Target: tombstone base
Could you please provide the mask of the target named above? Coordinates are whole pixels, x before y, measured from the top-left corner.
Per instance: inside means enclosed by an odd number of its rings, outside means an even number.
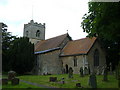
[[[18,85],[19,83],[19,78],[16,78],[12,79],[11,83],[13,84],[11,85]]]
[[[50,77],[49,80],[51,82],[56,82],[57,81],[57,77]]]
[[[7,85],[8,83],[8,79],[2,79],[2,85]]]

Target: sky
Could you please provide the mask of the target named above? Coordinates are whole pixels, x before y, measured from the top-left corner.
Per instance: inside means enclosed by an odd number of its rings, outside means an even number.
[[[88,34],[84,32],[81,26],[81,24],[83,15],[88,12],[88,1],[90,0],[0,0],[0,12],[1,10],[0,17],[0,22],[2,22],[8,25],[8,32],[12,32],[12,35],[16,35],[20,37],[24,36],[23,35],[23,31],[24,25],[25,24],[29,23],[33,18],[34,22],[43,23],[41,24],[45,23],[46,25],[46,33],[45,37],[46,39],[50,38],[67,33],[67,29],[69,34],[72,38],[74,40],[78,39],[83,38]]]

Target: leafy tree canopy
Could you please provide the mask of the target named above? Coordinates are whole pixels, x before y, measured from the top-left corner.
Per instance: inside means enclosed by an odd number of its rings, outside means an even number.
[[[118,62],[120,55],[120,19],[119,21],[120,15],[120,1],[119,3],[117,2],[89,2],[89,9],[88,13],[83,16],[83,20],[81,24],[82,27],[84,32],[87,32],[89,37],[93,37],[94,36],[98,37],[101,41],[102,45],[104,46],[106,50],[108,55],[107,56],[107,60],[108,62],[112,62],[114,65],[117,64],[118,64]]]
[[[84,32],[87,32],[89,36],[96,36],[103,37],[108,40],[119,41],[120,35],[120,19],[119,21],[120,15],[120,3],[112,2],[89,2],[89,10],[88,14],[85,14],[83,18],[82,26],[84,30]]]

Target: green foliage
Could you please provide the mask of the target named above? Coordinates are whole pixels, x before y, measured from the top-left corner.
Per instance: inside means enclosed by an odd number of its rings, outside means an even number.
[[[106,49],[107,55],[107,63],[112,62],[113,66],[114,69],[115,67],[115,65],[119,63],[118,62],[120,57],[119,52],[120,54],[120,29],[119,31],[120,27],[120,19],[119,21],[120,15],[120,2],[116,3],[117,2],[89,2],[89,12],[83,16],[83,22],[81,24],[82,27],[85,33],[86,31],[88,34],[88,36],[93,37],[93,36],[98,37],[101,42],[102,46]]]
[[[86,32],[91,36],[97,36],[104,37],[108,40],[112,40],[115,41],[115,40],[117,41],[120,37],[120,19],[119,21],[120,15],[120,3],[110,2],[111,3],[99,2],[90,2],[89,5],[89,10],[88,14],[85,14],[83,18],[82,26],[85,32]]]
[[[11,35],[11,33],[9,32],[7,32],[7,25],[3,23],[2,24],[2,69],[3,71],[7,71],[9,68],[8,61],[9,63],[9,52],[8,52],[13,41],[16,37]]]
[[[10,61],[9,65],[12,66],[9,68],[15,71],[20,74],[24,74],[23,73],[31,71],[32,67],[33,69],[34,61],[34,44],[30,44],[32,43],[28,41],[30,40],[26,37],[20,37],[22,38],[18,38],[14,40],[13,44],[10,48],[9,52],[10,56]]]
[[[35,88],[41,88],[33,85],[32,85],[22,82],[19,83],[19,85],[11,85],[11,82],[9,80],[8,85],[3,85],[2,87],[3,89],[7,88],[5,89],[11,88],[15,88],[13,89],[20,88],[30,89]]]

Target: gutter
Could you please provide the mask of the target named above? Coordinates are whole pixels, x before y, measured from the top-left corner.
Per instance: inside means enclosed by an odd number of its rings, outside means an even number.
[[[45,53],[56,50],[60,49],[60,47],[56,47],[58,48],[54,48],[42,51],[38,51],[33,54],[41,54]]]

